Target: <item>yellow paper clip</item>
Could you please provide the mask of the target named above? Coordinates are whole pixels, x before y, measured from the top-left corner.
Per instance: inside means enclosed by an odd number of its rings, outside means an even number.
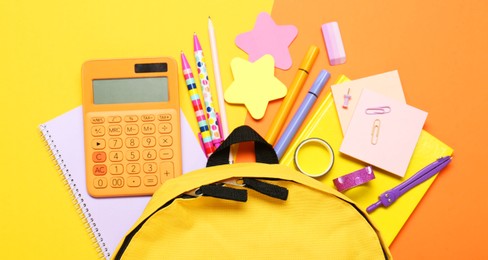
[[[373,124],[373,126],[371,136],[371,144],[376,145],[378,141],[378,139],[380,128],[381,123],[379,119],[376,119]]]

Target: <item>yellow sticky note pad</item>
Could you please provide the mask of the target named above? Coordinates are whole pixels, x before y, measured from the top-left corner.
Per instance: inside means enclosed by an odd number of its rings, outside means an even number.
[[[255,119],[261,119],[265,113],[269,102],[284,97],[287,92],[286,86],[278,79],[274,75],[274,58],[270,55],[265,55],[253,63],[252,63],[241,58],[234,58],[231,62],[231,68],[235,79],[225,92],[224,97],[226,102],[234,104],[244,104],[251,116]]]
[[[294,154],[297,147],[303,140],[310,138],[320,138],[329,143],[333,150],[335,156],[334,165],[328,173],[316,179],[334,188],[335,188],[332,180],[367,166],[368,164],[362,162],[339,152],[340,147],[343,140],[341,126],[332,95],[329,93],[317,108],[311,112],[312,116],[303,129],[292,142],[279,163],[296,168],[294,161]],[[377,201],[380,194],[396,186],[409,178],[417,172],[440,157],[452,154],[454,150],[427,132],[422,131],[414,151],[405,176],[401,178],[374,167],[375,179],[367,183],[344,192],[344,194],[356,202],[361,209],[365,210],[370,205]],[[380,208],[370,214],[370,218],[380,231],[386,244],[390,245],[434,180],[436,176],[430,179],[406,193],[388,208]],[[323,170],[329,161],[321,151],[317,151],[313,158],[305,160],[300,159],[300,166],[305,167],[312,172]]]

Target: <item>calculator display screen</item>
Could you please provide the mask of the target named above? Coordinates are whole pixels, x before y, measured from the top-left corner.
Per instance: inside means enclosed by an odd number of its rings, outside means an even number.
[[[135,78],[113,79],[107,79],[93,80],[93,86],[94,104],[115,104],[134,103],[157,102],[168,102],[168,77],[152,77],[150,78]]]

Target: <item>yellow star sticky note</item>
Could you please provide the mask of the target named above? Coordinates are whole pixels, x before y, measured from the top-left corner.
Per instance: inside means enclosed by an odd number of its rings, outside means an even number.
[[[234,80],[225,92],[224,97],[225,101],[232,104],[244,104],[252,117],[257,120],[261,119],[265,114],[269,101],[282,98],[287,94],[287,87],[278,79],[274,75],[274,58],[268,54],[262,57],[253,63],[252,63],[241,58],[234,58],[231,62],[231,67],[234,78]]]

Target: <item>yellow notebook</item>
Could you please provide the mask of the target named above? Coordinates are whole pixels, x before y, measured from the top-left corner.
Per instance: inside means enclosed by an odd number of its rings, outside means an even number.
[[[367,166],[367,164],[338,152],[343,138],[341,127],[331,92],[329,93],[320,105],[311,112],[311,118],[296,137],[279,163],[296,168],[294,161],[294,152],[299,143],[305,139],[312,137],[317,137],[325,140],[332,146],[335,156],[335,162],[330,172],[317,179],[334,188],[333,179]],[[367,183],[344,192],[344,194],[352,199],[364,210],[370,205],[377,201],[380,194],[398,185],[420,170],[440,157],[453,154],[453,149],[448,146],[427,132],[422,130],[404,179],[374,167],[375,179]],[[409,191],[388,208],[379,208],[370,214],[371,218],[380,231],[385,242],[390,245],[421,199],[434,180],[435,176]],[[304,162],[314,162],[304,166],[308,169],[316,168],[315,173],[325,168],[326,161],[321,165],[319,160],[324,156],[317,155],[317,159],[311,158]],[[300,165],[304,167],[303,162],[300,156]]]

